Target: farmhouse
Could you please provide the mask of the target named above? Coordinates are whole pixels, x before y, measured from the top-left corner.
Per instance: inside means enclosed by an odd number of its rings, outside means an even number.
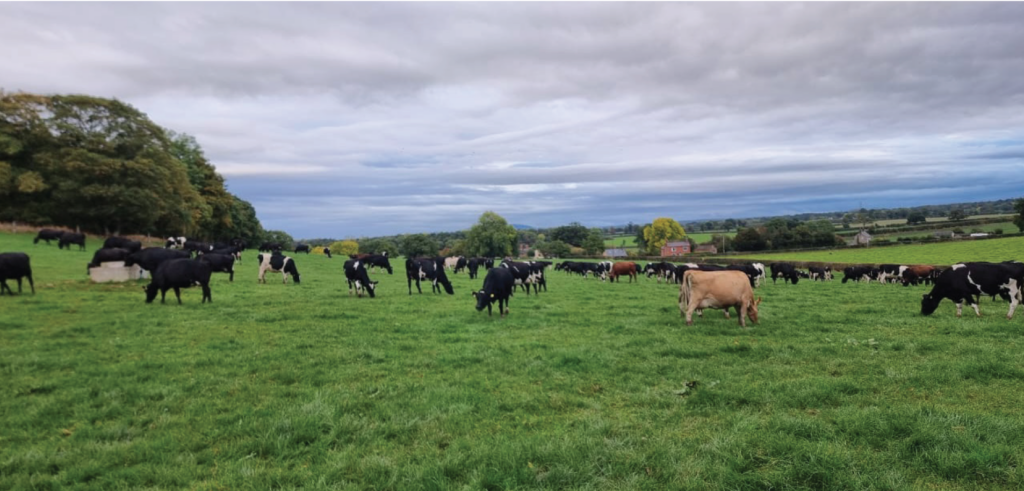
[[[862,245],[866,247],[870,244],[872,237],[867,231],[862,229],[853,239],[852,245]]]
[[[949,230],[944,230],[942,231],[938,231],[934,232],[933,236],[937,239],[951,239],[956,237],[955,233]]]
[[[689,241],[673,241],[665,244],[661,249],[661,257],[680,256],[691,253]]]

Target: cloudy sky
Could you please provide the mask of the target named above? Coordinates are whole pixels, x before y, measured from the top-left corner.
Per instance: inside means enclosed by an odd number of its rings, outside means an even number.
[[[6,90],[100,95],[129,101],[164,127],[195,135],[234,193],[253,203],[264,225],[300,237],[342,237],[467,229],[485,209],[496,211],[513,223],[547,227],[575,221],[594,226],[648,221],[662,215],[684,220],[900,206],[1018,197],[1024,188],[1024,4],[708,4],[522,3],[194,4],[18,4],[0,3],[0,86]]]

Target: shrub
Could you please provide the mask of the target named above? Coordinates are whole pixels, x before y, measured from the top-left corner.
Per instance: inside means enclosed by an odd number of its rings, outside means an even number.
[[[996,235],[1002,235],[1004,232],[1002,228],[997,228],[993,230],[993,233]]]

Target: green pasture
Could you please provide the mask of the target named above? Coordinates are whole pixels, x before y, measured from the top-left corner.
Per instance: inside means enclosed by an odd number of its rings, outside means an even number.
[[[1024,237],[1003,238],[980,240],[967,239],[927,244],[891,246],[780,253],[750,253],[730,257],[771,261],[796,261],[850,263],[888,263],[950,265],[958,262],[975,261],[983,261],[998,262],[1010,260],[1024,260]]]
[[[963,230],[965,234],[969,234],[976,229],[986,233],[994,233],[997,229],[1001,230],[1005,233],[1016,233],[1020,230],[1011,222],[1002,222],[965,226],[955,226],[951,224],[954,222],[948,222],[945,227],[921,231],[903,232],[892,234],[879,234],[874,236],[876,239],[883,238],[894,240],[901,238],[914,238],[925,237],[932,238],[935,231],[950,231],[958,228]]]
[[[638,248],[633,241],[635,236],[631,235],[629,236],[618,236],[604,239],[605,246],[608,248],[624,248],[629,250]],[[729,232],[699,233],[688,233],[687,236],[699,244],[703,244],[712,240],[712,235],[725,235],[731,237],[737,235],[734,230]]]
[[[548,272],[550,292],[515,295],[508,319],[476,312],[470,292],[483,282],[453,274],[456,295],[408,294],[401,261],[394,261],[396,274],[370,273],[379,283],[377,299],[349,297],[339,258],[296,256],[303,283],[283,285],[278,274],[258,286],[254,251],[246,254],[232,284],[223,273],[214,275],[211,304],[202,305],[198,289],[183,291],[183,304],[144,304],[143,283],[90,285],[83,266],[93,254],[31,244],[30,236],[0,234],[0,250],[29,252],[36,274],[36,293],[0,299],[0,489],[289,489],[461,490],[478,489],[734,490],[1021,489],[1024,457],[1024,316],[1006,321],[1007,303],[983,299],[983,317],[956,318],[948,301],[930,318],[919,314],[920,288],[830,282],[763,286],[760,324],[746,331],[714,310],[688,328],[680,319],[677,286],[648,281],[611,284]],[[986,259],[987,250],[1004,247],[1019,259],[1020,238],[979,242],[954,260]],[[896,262],[905,249],[923,262],[950,262],[923,246],[867,250]]]
[[[877,220],[872,223],[876,226],[906,225],[906,218],[902,219],[893,219]],[[965,218],[965,220],[972,220],[996,218],[1005,218],[1010,219],[1013,215],[997,214],[990,214],[986,215],[975,215]],[[947,221],[951,227],[955,227],[957,222],[950,222],[948,217],[926,217],[926,223],[934,223],[944,225]],[[851,226],[856,226],[860,223],[855,223]]]

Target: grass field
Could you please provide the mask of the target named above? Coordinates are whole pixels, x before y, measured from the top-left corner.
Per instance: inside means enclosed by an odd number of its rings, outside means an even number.
[[[928,244],[859,248],[781,253],[750,253],[731,257],[772,261],[793,261],[855,263],[889,263],[950,265],[958,262],[971,261],[985,261],[998,262],[1010,260],[1024,260],[1024,237],[1005,238],[981,240],[963,240]]]
[[[892,234],[881,234],[873,236],[877,239],[880,238],[894,239],[909,237],[913,238],[922,237],[932,237],[934,232],[940,230],[945,230],[947,231],[959,228],[968,234],[977,229],[987,233],[992,233],[999,228],[1005,233],[1014,233],[1018,232],[1018,228],[1011,222],[1001,222],[968,226],[955,226],[950,222],[944,227],[925,231],[903,232]]]
[[[955,318],[953,305],[945,302],[931,318],[919,315],[920,288],[839,283],[763,286],[760,325],[746,331],[714,310],[688,328],[679,317],[676,286],[653,282],[606,284],[549,272],[550,291],[537,296],[515,295],[507,320],[476,312],[470,292],[482,282],[455,275],[456,295],[408,294],[401,264],[392,276],[376,272],[378,299],[349,297],[338,259],[302,255],[296,258],[303,283],[256,285],[255,253],[247,253],[233,284],[222,274],[214,275],[212,304],[201,305],[199,290],[183,291],[184,305],[145,304],[141,284],[95,285],[85,282],[84,265],[92,255],[31,244],[30,236],[0,234],[0,251],[28,251],[36,272],[37,293],[0,299],[0,489],[438,489],[751,489],[1020,489],[1024,483],[1024,390],[1023,317],[1005,320],[1006,303],[982,300],[983,318]],[[978,252],[1004,241],[988,241]]]
[[[611,238],[605,238],[604,242],[606,247],[610,248],[614,247],[618,248],[622,248],[624,242],[626,250],[636,249],[636,245],[633,241],[636,236],[619,236]],[[706,243],[712,239],[712,233],[690,233],[686,235],[699,244]],[[725,235],[731,237],[735,236],[736,232],[734,230],[729,232],[715,232],[716,235]]]
[[[902,219],[894,219],[878,220],[874,222],[875,226],[906,225],[906,218]],[[1005,218],[1010,219],[1013,215],[992,214],[990,215],[976,215],[967,217],[966,220],[973,220],[993,218]],[[948,217],[926,217],[926,223],[934,223],[942,225],[946,222],[949,222]],[[950,222],[950,226],[954,224],[954,222]],[[854,223],[855,226],[860,224]]]

